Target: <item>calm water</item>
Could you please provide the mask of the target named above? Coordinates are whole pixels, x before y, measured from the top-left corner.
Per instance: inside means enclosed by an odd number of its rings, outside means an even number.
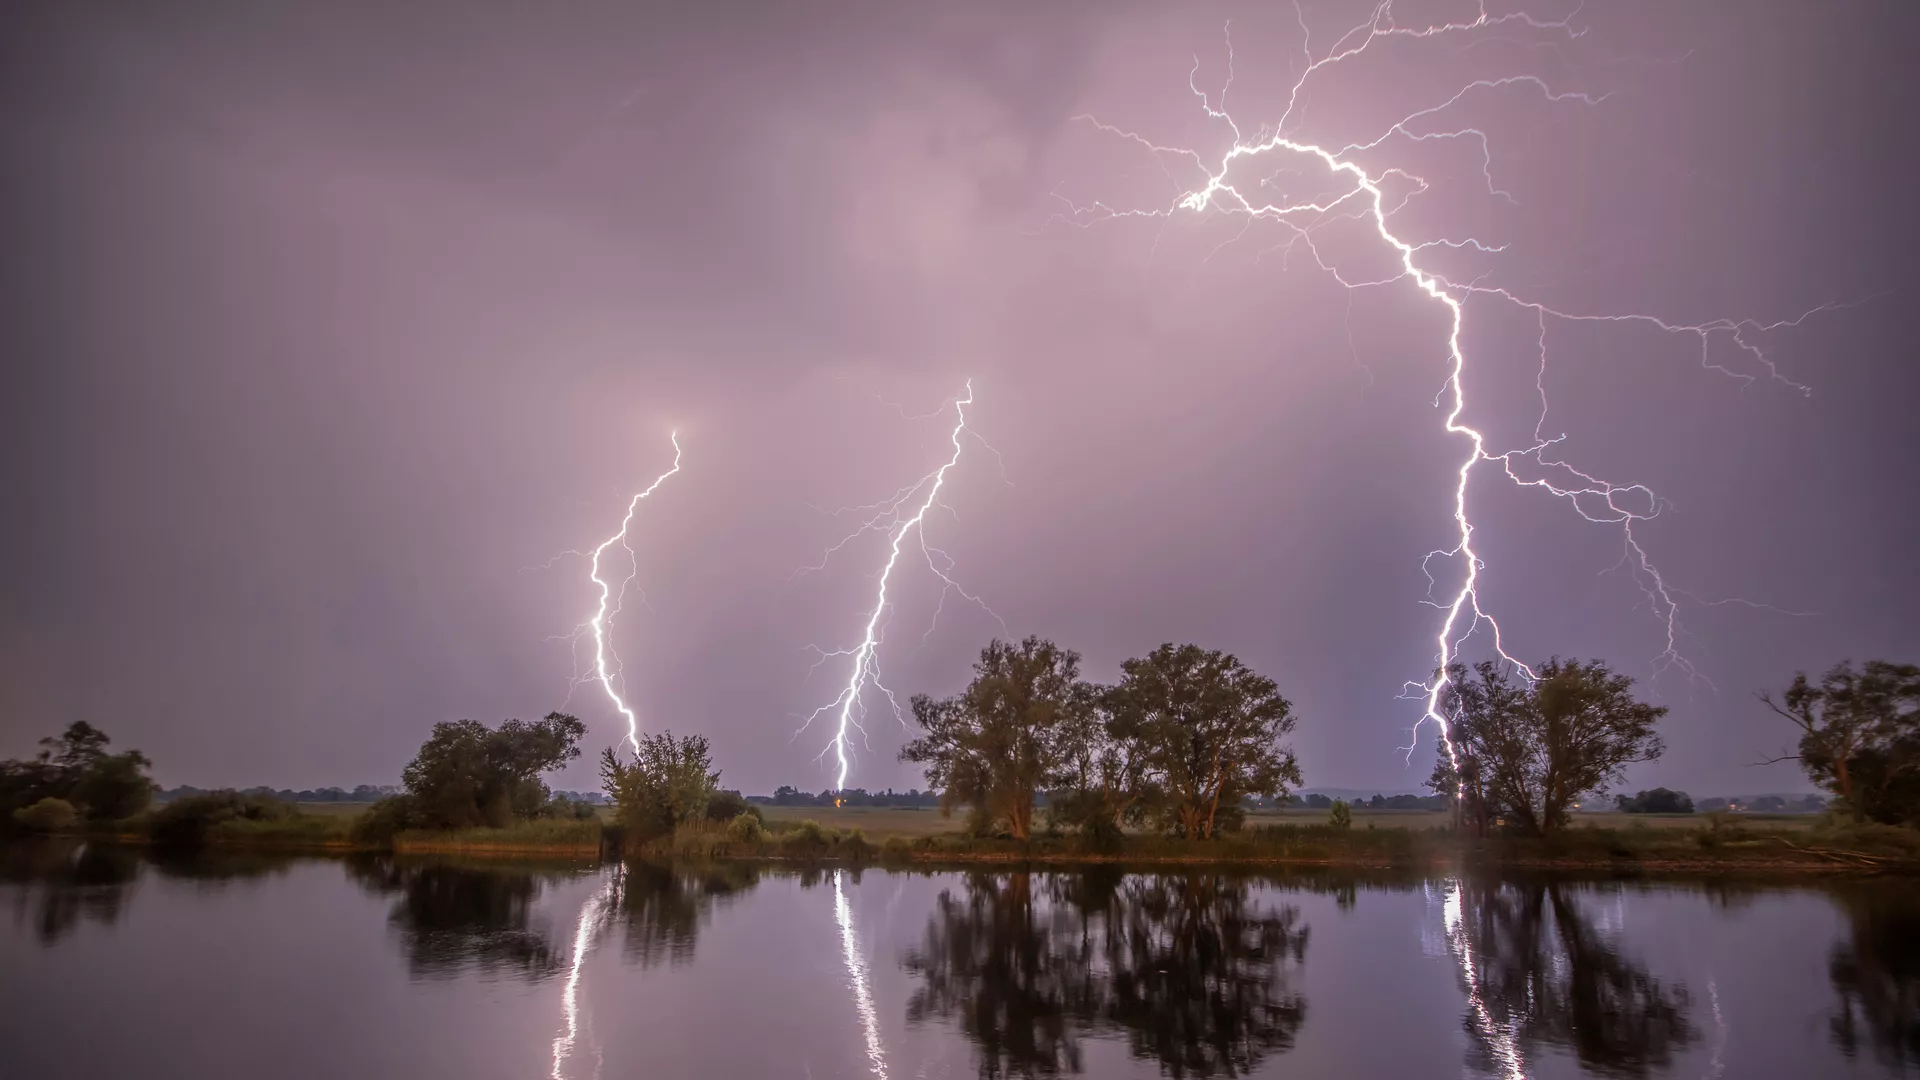
[[[1760,889],[1533,880],[1089,874],[779,872],[740,867],[691,872],[652,867],[218,858],[155,861],[126,850],[67,846],[0,849],[0,1077],[645,1077],[649,1078],[1091,1076],[1808,1078],[1899,1075],[1920,1065],[1920,890],[1901,882],[1854,883],[1822,889]]]

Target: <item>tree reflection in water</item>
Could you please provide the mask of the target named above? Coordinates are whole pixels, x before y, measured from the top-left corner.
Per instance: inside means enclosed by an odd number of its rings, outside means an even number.
[[[1840,1002],[1829,1023],[1834,1041],[1849,1057],[1868,1047],[1881,1062],[1900,1070],[1920,1063],[1920,912],[1906,887],[1863,884],[1836,894],[1835,901],[1850,922],[1850,940],[1834,947],[1829,963],[1829,977]]]
[[[53,945],[87,921],[109,926],[122,916],[133,885],[142,871],[137,851],[119,846],[51,838],[0,845],[0,881],[21,886],[14,894],[14,918],[17,924],[30,920],[41,945]]]
[[[644,968],[665,962],[671,967],[691,961],[700,926],[710,920],[716,906],[724,906],[751,890],[759,882],[760,870],[749,864],[717,864],[686,869],[638,861],[626,864],[613,885],[612,917],[624,925],[624,954]]]
[[[1305,1014],[1303,998],[1286,988],[1284,974],[1303,960],[1307,934],[1295,907],[1271,907],[1256,900],[1247,880],[1218,874],[1132,876],[1103,868],[1078,875],[972,874],[963,897],[942,893],[921,947],[908,953],[904,965],[922,980],[908,1004],[908,1022],[956,1021],[978,1050],[980,1076],[1045,1076],[1082,1071],[1081,1034],[1123,1032],[1134,1056],[1155,1061],[1172,1077],[1236,1076],[1255,1069],[1268,1054],[1290,1048]]]
[[[1616,942],[1596,928],[1573,887],[1554,884],[1464,880],[1450,883],[1447,904],[1448,936],[1470,1001],[1465,1026],[1476,1047],[1468,1064],[1490,1074],[1516,1077],[1526,1074],[1525,1058],[1540,1045],[1569,1048],[1587,1071],[1601,1076],[1643,1078],[1670,1065],[1674,1051],[1688,1046],[1697,1035],[1689,1019],[1689,998],[1684,986],[1667,987],[1620,953]]]
[[[386,857],[362,857],[348,860],[349,873],[376,894],[399,893],[388,919],[398,932],[412,973],[416,978],[448,979],[475,969],[489,975],[512,975],[535,981],[555,974],[565,965],[544,932],[530,923],[532,908],[545,884],[569,875],[464,866]]]

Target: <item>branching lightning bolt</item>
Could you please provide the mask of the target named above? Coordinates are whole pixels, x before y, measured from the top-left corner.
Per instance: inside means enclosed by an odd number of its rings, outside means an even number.
[[[597,609],[585,625],[594,642],[594,675],[615,707],[627,721],[629,742],[636,754],[639,748],[637,738],[638,721],[636,713],[624,699],[616,684],[616,677],[622,674],[620,664],[609,642],[609,624],[637,571],[637,557],[627,536],[639,504],[681,469],[681,450],[675,432],[669,435],[675,452],[672,466],[645,489],[631,498],[619,529],[590,552],[590,578],[599,589]],[[628,573],[616,593],[611,582],[601,576],[602,557],[616,542],[625,548],[631,560]]]
[[[1613,484],[1569,463],[1557,451],[1565,436],[1547,436],[1546,343],[1549,320],[1641,325],[1664,333],[1697,337],[1702,366],[1750,385],[1762,376],[1736,370],[1715,357],[1714,345],[1730,346],[1771,380],[1805,394],[1808,389],[1786,378],[1756,338],[1797,324],[1815,313],[1849,305],[1828,303],[1788,320],[1717,319],[1683,324],[1644,314],[1594,314],[1557,309],[1478,280],[1454,281],[1419,264],[1416,256],[1437,246],[1495,255],[1505,247],[1468,238],[1408,239],[1391,224],[1396,213],[1429,188],[1428,182],[1402,166],[1369,171],[1350,156],[1379,150],[1391,141],[1467,140],[1477,144],[1488,194],[1512,203],[1514,199],[1495,183],[1489,137],[1477,127],[1435,123],[1438,118],[1476,96],[1517,91],[1540,94],[1549,102],[1597,105],[1607,96],[1557,90],[1537,75],[1521,73],[1474,80],[1441,100],[1410,112],[1378,134],[1331,148],[1293,138],[1303,91],[1319,72],[1361,56],[1375,43],[1390,39],[1431,39],[1501,28],[1571,40],[1583,34],[1568,19],[1544,19],[1523,12],[1490,16],[1483,2],[1474,20],[1413,27],[1395,26],[1388,0],[1316,58],[1301,14],[1305,68],[1291,85],[1279,121],[1250,140],[1224,106],[1232,80],[1232,45],[1228,39],[1228,73],[1218,103],[1195,83],[1198,58],[1188,84],[1209,119],[1226,124],[1234,139],[1229,150],[1211,163],[1194,149],[1164,145],[1086,114],[1075,118],[1148,149],[1171,179],[1168,161],[1191,161],[1203,183],[1181,186],[1171,205],[1124,210],[1097,201],[1083,206],[1057,194],[1070,209],[1054,219],[1086,228],[1099,221],[1130,218],[1171,219],[1182,212],[1244,215],[1248,226],[1220,246],[1235,243],[1259,220],[1286,228],[1285,254],[1303,245],[1319,267],[1349,290],[1407,280],[1448,312],[1447,376],[1435,405],[1446,409],[1443,431],[1468,442],[1449,495],[1457,534],[1453,544],[1425,556],[1423,570],[1436,558],[1458,559],[1465,572],[1452,596],[1427,601],[1439,610],[1437,677],[1407,685],[1426,706],[1413,731],[1431,720],[1451,761],[1458,761],[1442,709],[1450,668],[1465,642],[1484,622],[1496,654],[1530,678],[1532,671],[1508,652],[1498,622],[1482,605],[1478,586],[1485,564],[1474,548],[1475,527],[1468,506],[1469,483],[1478,466],[1497,464],[1511,482],[1565,500],[1583,519],[1620,528],[1623,565],[1635,579],[1664,634],[1664,647],[1654,662],[1656,673],[1672,668],[1705,679],[1680,652],[1679,596],[1687,596],[1657,569],[1635,529],[1659,514],[1665,502],[1643,483]],[[1473,296],[1534,312],[1539,325],[1541,415],[1530,445],[1495,451],[1481,431],[1465,421],[1467,354],[1461,342],[1467,300]],[[1366,221],[1398,257],[1399,271],[1377,280],[1350,280],[1321,256],[1314,230],[1342,219]],[[1314,169],[1341,190],[1301,202],[1286,199],[1280,177]],[[1266,173],[1253,193],[1229,183],[1228,174],[1237,162],[1285,158],[1288,167]],[[1270,202],[1268,190],[1283,192]]]
[[[869,685],[883,694],[897,717],[903,720],[895,694],[881,682],[876,652],[883,639],[891,578],[911,533],[931,571],[942,581],[941,603],[950,590],[992,614],[980,598],[964,589],[953,577],[954,562],[948,554],[926,541],[924,520],[936,506],[948,473],[959,463],[966,436],[979,437],[967,427],[965,408],[973,404],[973,386],[968,379],[963,395],[951,403],[955,414],[950,457],[930,473],[878,503],[851,509],[866,516],[858,528],[828,549],[820,564],[805,569],[816,570],[855,538],[869,532],[884,531],[888,537],[888,555],[879,575],[874,603],[868,611],[861,641],[851,649],[819,652],[821,659],[844,657],[851,659],[847,682],[836,697],[807,716],[796,736],[824,714],[835,713],[837,727],[832,741],[822,755],[832,751],[837,761],[835,790],[844,790],[850,766],[848,741],[850,729],[864,730],[859,721],[864,714],[863,695]]]

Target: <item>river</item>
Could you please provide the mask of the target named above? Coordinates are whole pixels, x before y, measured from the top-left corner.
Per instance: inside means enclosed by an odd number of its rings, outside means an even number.
[[[0,1077],[45,1080],[72,1077],[486,1078],[1179,1077],[1669,1077],[1754,1079],[1899,1076],[1920,1066],[1920,889],[1905,881],[1845,881],[1806,886],[1536,878],[1088,872],[954,872],[357,859],[292,859],[218,853],[162,858],[112,846],[61,844],[0,849]]]

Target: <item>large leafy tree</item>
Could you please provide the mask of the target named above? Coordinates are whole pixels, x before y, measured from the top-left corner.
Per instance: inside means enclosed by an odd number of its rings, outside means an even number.
[[[618,817],[632,839],[642,842],[671,833],[679,824],[704,820],[717,790],[720,773],[712,768],[708,742],[704,736],[675,737],[670,731],[640,736],[638,750],[631,761],[623,761],[613,748],[604,749],[601,762],[604,791],[616,806]]]
[[[40,739],[41,750],[33,759],[0,762],[0,818],[8,818],[14,810],[52,797],[74,804],[89,819],[101,821],[124,819],[148,807],[154,787],[146,772],[152,762],[137,749],[111,755],[107,749],[111,741],[108,735],[84,721],[75,721],[59,736]]]
[[[493,729],[472,720],[438,723],[414,759],[402,771],[412,824],[428,828],[499,827],[538,815],[551,795],[539,776],[579,757],[578,740],[585,734],[585,725],[576,717],[556,712],[532,723],[513,718]]]
[[[1624,778],[1625,765],[1657,758],[1665,748],[1654,727],[1668,709],[1639,702],[1632,697],[1632,678],[1612,672],[1603,662],[1553,659],[1539,666],[1530,682],[1494,662],[1452,666],[1441,700],[1459,770],[1439,769],[1434,782],[1443,788],[1461,791],[1466,810],[1483,829],[1491,814],[1501,813],[1529,832],[1543,836],[1566,824],[1568,808],[1589,793],[1605,793],[1611,784]]]
[[[1243,795],[1285,796],[1302,778],[1293,752],[1279,742],[1296,724],[1291,707],[1273,681],[1250,670],[1231,655],[1197,646],[1165,644],[1147,656],[1124,662],[1122,680],[1104,695],[1110,737],[1135,748],[1144,773],[1146,800],[1165,825],[1176,827],[1187,838],[1207,838],[1239,814]]]
[[[1833,792],[1854,819],[1909,825],[1920,824],[1920,666],[1875,660],[1867,662],[1857,671],[1850,662],[1834,666],[1816,684],[1800,673],[1779,700],[1763,692],[1760,700],[1802,730],[1797,757],[1813,781]]]
[[[1017,644],[995,639],[982,651],[972,683],[957,697],[941,700],[918,694],[911,701],[913,715],[924,734],[902,748],[900,759],[923,764],[929,784],[942,791],[942,811],[965,805],[971,810],[976,828],[1003,821],[1016,839],[1030,838],[1036,793],[1061,783],[1072,743],[1069,736],[1094,709],[1094,690],[1079,679],[1079,655],[1043,639],[1031,636]]]

